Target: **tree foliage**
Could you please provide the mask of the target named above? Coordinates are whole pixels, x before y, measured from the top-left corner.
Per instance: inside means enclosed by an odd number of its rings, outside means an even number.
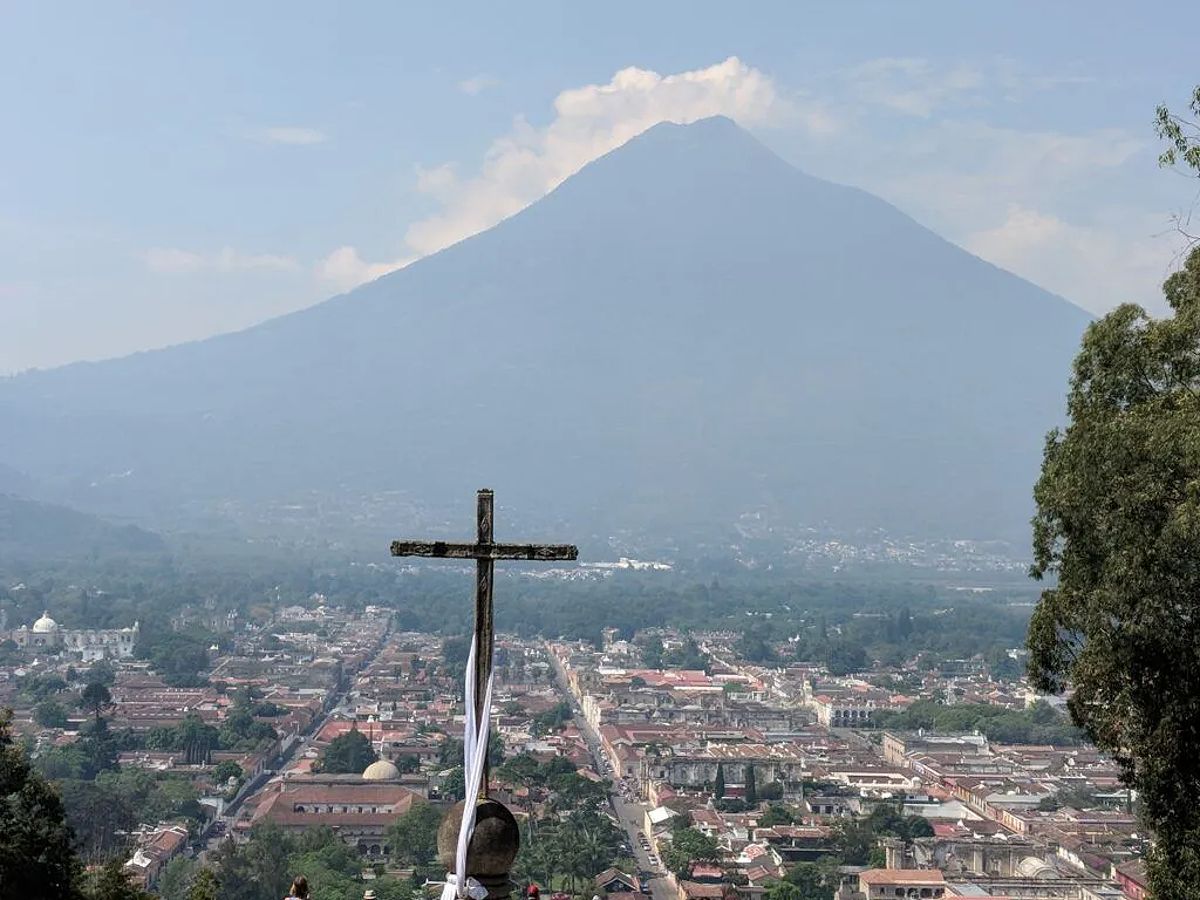
[[[77,880],[81,869],[72,849],[72,837],[61,801],[50,785],[32,770],[22,750],[14,744],[9,728],[10,715],[9,711],[0,711],[0,824],[0,882],[6,895],[17,897],[37,897],[46,900],[78,900]]]
[[[1155,128],[1157,135],[1166,142],[1166,146],[1159,159],[1161,166],[1175,166],[1181,164],[1196,171],[1200,176],[1200,84],[1193,89],[1188,111],[1197,118],[1191,120],[1172,113],[1164,103],[1156,108]]]
[[[1083,741],[1083,734],[1049,705],[1042,701],[1025,710],[1013,710],[990,704],[944,704],[930,700],[921,700],[900,711],[880,711],[875,714],[875,724],[884,728],[912,730],[923,729],[941,732],[979,732],[997,743],[1075,745]]]
[[[1200,252],[1197,248],[1163,286],[1173,316],[1154,321],[1139,306],[1123,305],[1089,327],[1074,365],[1068,403],[1069,425],[1048,435],[1035,500],[1033,576],[1056,575],[1057,583],[1044,590],[1029,626],[1030,675],[1038,689],[1060,692],[1071,686],[1070,713],[1097,745],[1115,755],[1129,784],[1142,795],[1142,816],[1157,838],[1149,860],[1151,881],[1157,900],[1188,897],[1200,879],[1200,763],[1194,751],[1196,722],[1200,722],[1200,641],[1196,640],[1200,605],[1200,327]]]
[[[43,727],[64,729],[68,723],[67,712],[61,704],[53,700],[46,700],[35,707],[33,715],[35,721]]]
[[[418,866],[429,866],[434,863],[437,851],[437,833],[443,814],[429,802],[417,802],[412,805],[409,810],[394,821],[388,830],[388,842],[394,860],[401,865]]]
[[[112,704],[112,696],[107,686],[100,682],[94,682],[86,685],[80,696],[80,708],[93,714],[98,723],[102,712]]]
[[[361,774],[377,757],[369,740],[364,734],[356,729],[351,730],[333,739],[321,759],[321,771],[330,774]]]
[[[687,827],[674,830],[670,846],[663,853],[662,862],[679,877],[686,876],[692,863],[697,861],[716,862],[721,858],[716,840],[694,828]]]

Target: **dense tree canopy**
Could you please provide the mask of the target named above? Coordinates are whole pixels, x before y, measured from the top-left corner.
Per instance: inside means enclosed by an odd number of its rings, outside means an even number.
[[[1058,578],[1042,595],[1029,629],[1030,673],[1039,689],[1058,692],[1072,686],[1071,714],[1099,746],[1113,753],[1142,799],[1142,815],[1157,837],[1149,864],[1157,900],[1191,897],[1200,878],[1200,763],[1194,749],[1200,713],[1200,644],[1197,619],[1200,606],[1200,248],[1163,286],[1172,317],[1154,320],[1137,306],[1123,305],[1089,327],[1074,366],[1068,405],[1070,424],[1047,439],[1041,477],[1035,489],[1034,576]]]
[[[330,774],[361,774],[377,757],[369,740],[364,734],[355,728],[332,740],[321,759],[321,771]]]
[[[10,712],[0,710],[0,857],[0,882],[6,894],[15,897],[37,897],[46,900],[77,900],[80,868],[72,849],[72,834],[67,824],[62,802],[50,785],[31,769],[23,751],[13,742],[9,728]]]

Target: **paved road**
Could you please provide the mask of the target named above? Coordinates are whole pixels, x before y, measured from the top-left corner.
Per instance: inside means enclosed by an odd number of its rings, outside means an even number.
[[[644,826],[646,805],[636,800],[623,798],[619,789],[619,783],[614,782],[614,789],[610,796],[610,801],[632,848],[639,870],[657,873],[658,877],[652,878],[649,883],[650,891],[654,900],[677,900],[678,894],[671,886],[660,864],[651,863],[648,853],[642,849],[638,837]],[[572,707],[574,722],[587,743],[592,756],[596,770],[612,778],[612,773],[606,772],[598,736],[586,721],[575,703],[557,659],[547,650],[556,674],[556,683],[560,692]]]

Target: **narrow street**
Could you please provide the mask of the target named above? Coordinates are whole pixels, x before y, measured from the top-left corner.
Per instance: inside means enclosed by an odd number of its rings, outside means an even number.
[[[599,737],[585,720],[577,703],[570,691],[564,674],[556,658],[546,649],[555,673],[555,682],[564,699],[571,705],[573,720],[587,744],[593,760],[595,770],[612,780],[613,789],[610,795],[610,802],[619,822],[625,833],[640,872],[655,874],[648,882],[651,895],[655,900],[677,900],[678,894],[671,885],[661,864],[652,863],[647,852],[641,847],[638,836],[644,825],[647,806],[638,800],[625,800],[621,793],[619,781],[613,780],[614,776],[606,770],[606,762],[601,751]]]

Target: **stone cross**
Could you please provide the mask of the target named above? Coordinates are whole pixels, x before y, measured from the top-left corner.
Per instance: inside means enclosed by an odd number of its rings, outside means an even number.
[[[477,564],[475,610],[475,636],[477,651],[475,699],[477,721],[481,721],[486,687],[491,673],[494,646],[493,591],[494,562],[499,560],[551,561],[578,559],[578,548],[572,545],[495,543],[493,539],[494,493],[487,488],[477,491],[477,539],[475,543],[457,543],[417,541],[396,541],[391,544],[391,555],[398,557],[413,556],[458,559],[475,559]],[[482,796],[486,798],[488,789],[488,768],[485,761]]]

